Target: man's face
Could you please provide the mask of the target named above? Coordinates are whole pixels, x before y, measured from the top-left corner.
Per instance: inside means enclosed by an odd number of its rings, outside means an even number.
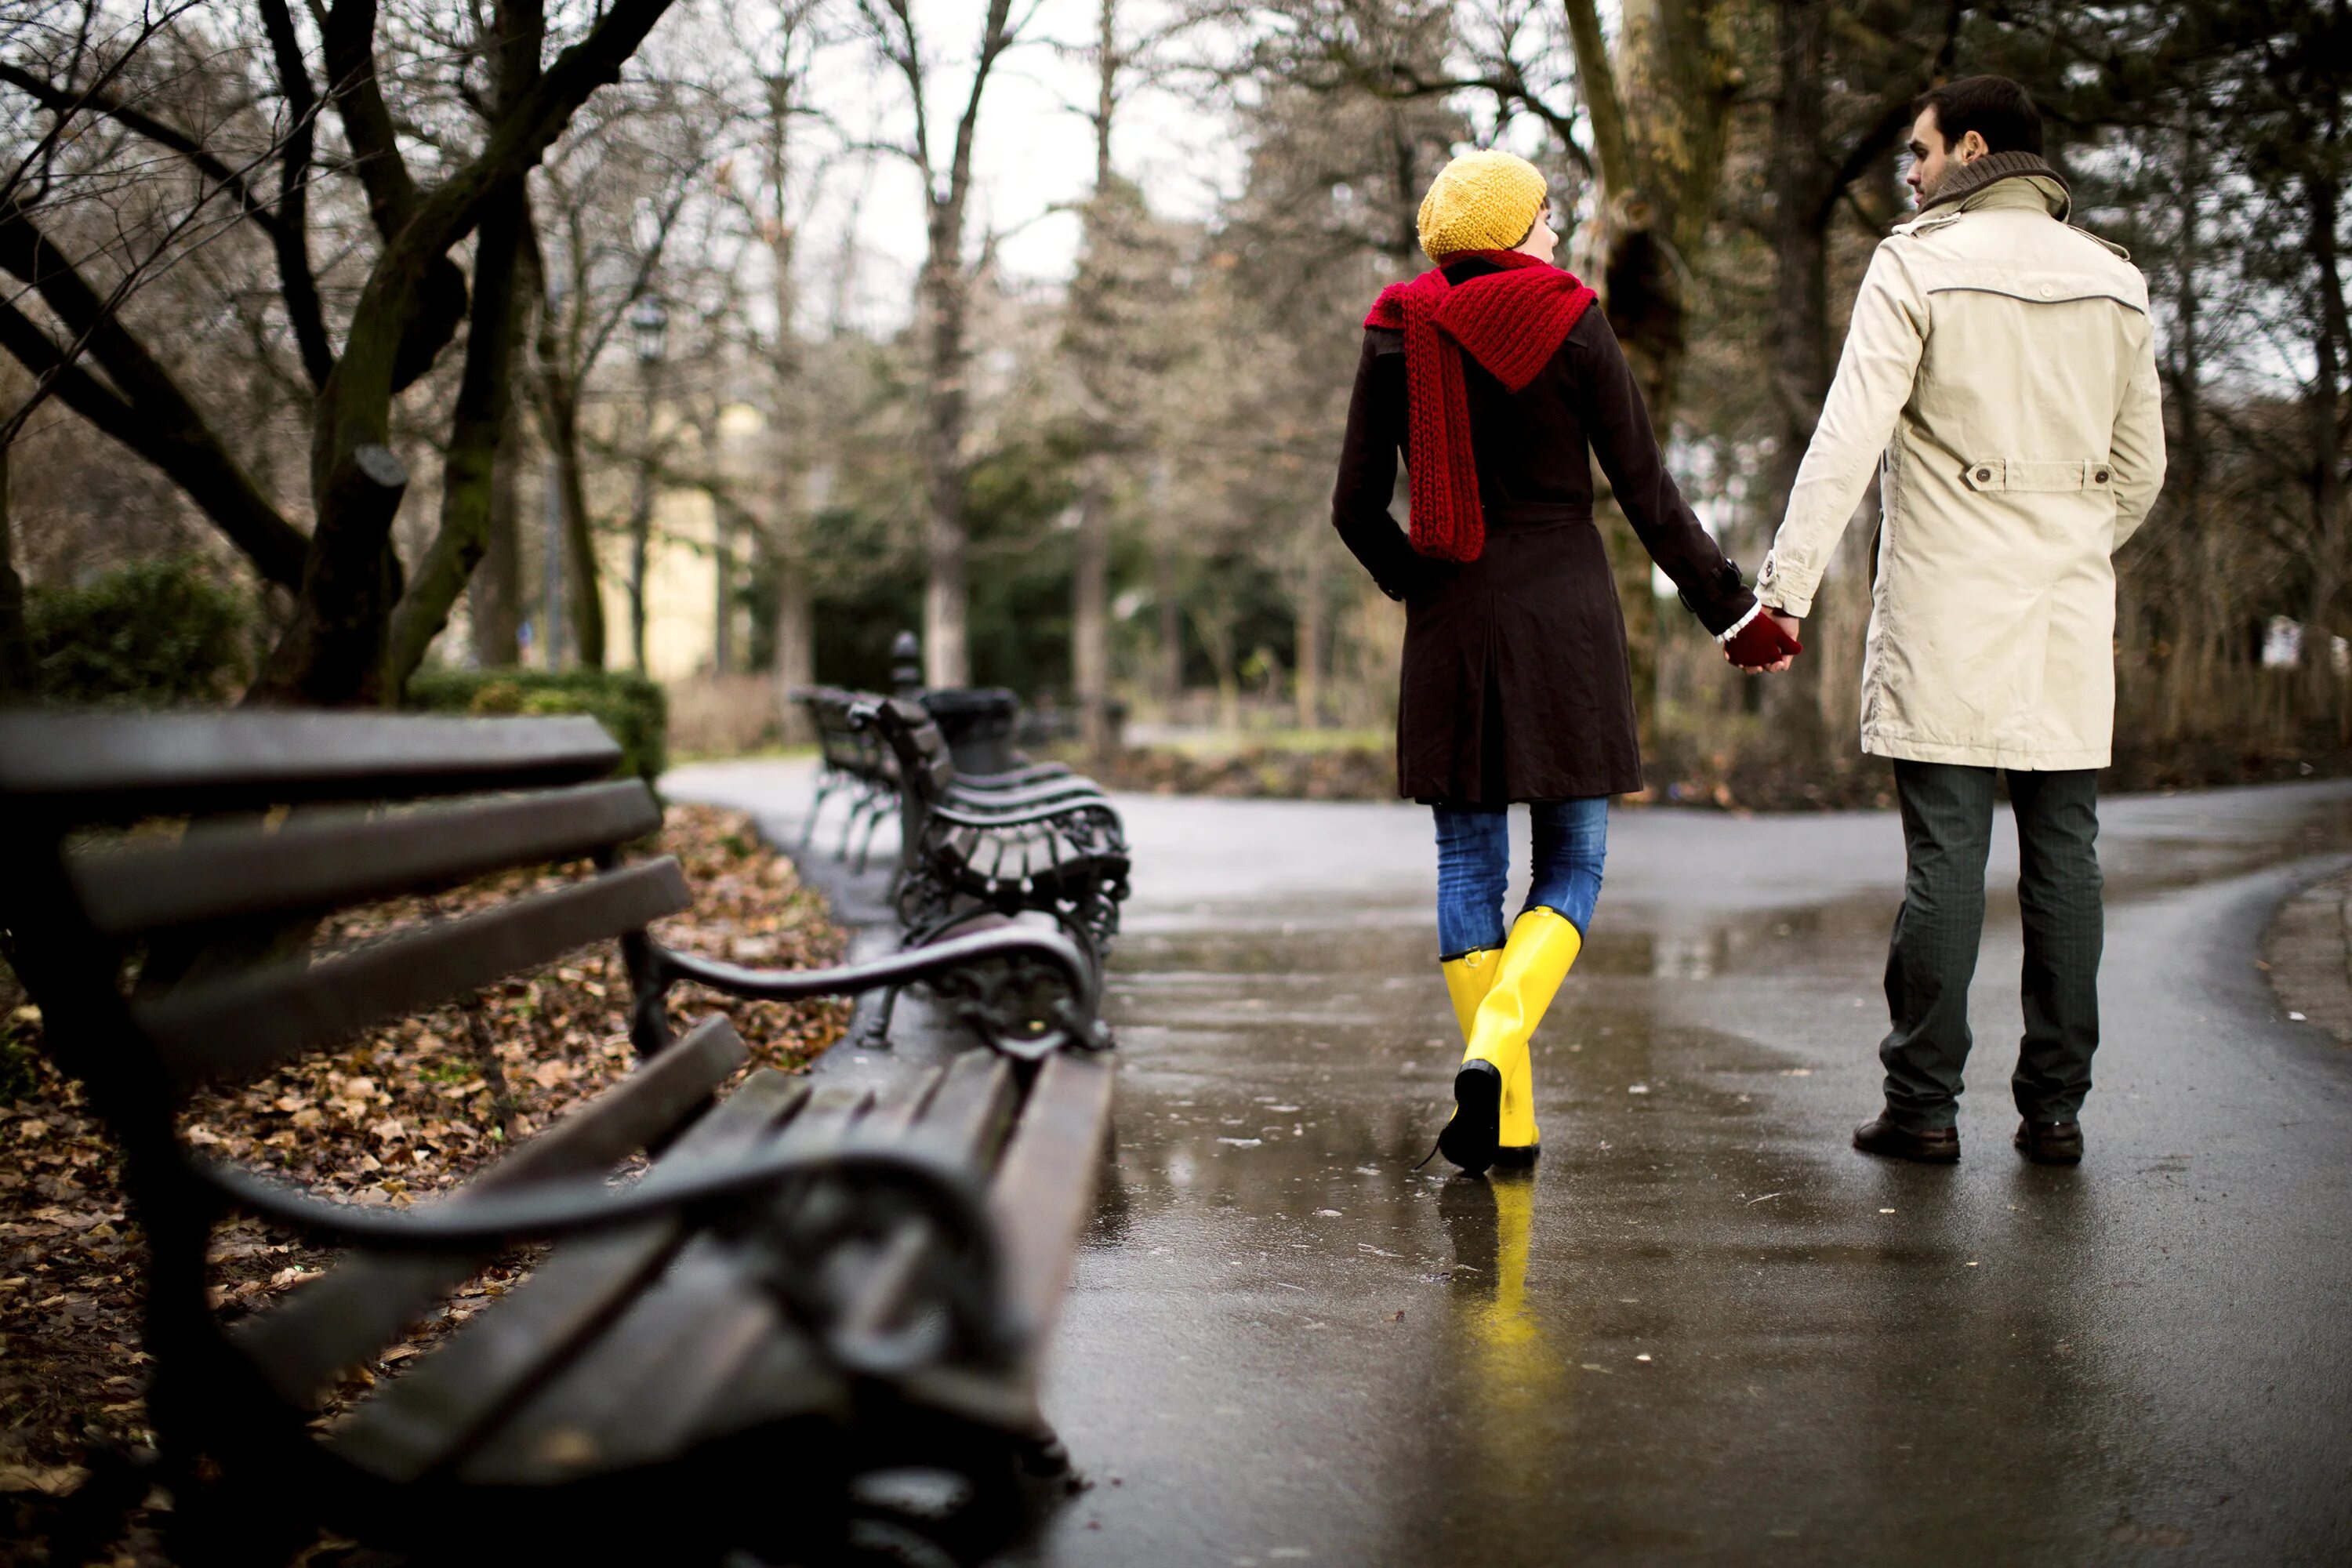
[[[1933,199],[1951,163],[1934,107],[1923,108],[1912,128],[1906,148],[1910,163],[1905,180],[1914,194],[1915,205],[1922,205]]]

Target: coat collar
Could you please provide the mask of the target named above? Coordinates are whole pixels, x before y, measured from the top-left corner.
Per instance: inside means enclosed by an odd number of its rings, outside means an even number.
[[[1990,206],[2040,206],[2063,223],[2071,213],[2071,191],[2061,174],[2036,154],[2012,151],[1992,153],[1950,172],[1937,194],[1919,209],[1918,218],[1941,210],[1966,211]]]

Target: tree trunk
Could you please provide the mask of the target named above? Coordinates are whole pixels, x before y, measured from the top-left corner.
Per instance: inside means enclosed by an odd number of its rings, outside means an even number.
[[[1321,687],[1325,660],[1325,612],[1321,547],[1323,530],[1318,520],[1304,546],[1298,595],[1295,608],[1294,692],[1297,727],[1308,731],[1322,727]]]
[[[482,668],[506,668],[519,664],[522,592],[519,486],[520,449],[520,417],[510,387],[494,457],[486,547],[467,591],[472,648],[476,663]]]
[[[9,505],[9,446],[0,444],[0,704],[25,702],[36,700],[37,682],[26,617],[24,584],[13,559],[13,520]]]
[[[1183,690],[1183,659],[1181,588],[1175,535],[1175,522],[1170,514],[1169,493],[1171,484],[1171,459],[1163,456],[1154,465],[1150,491],[1153,536],[1153,584],[1158,635],[1156,695],[1162,705],[1162,722],[1172,722]]]
[[[652,524],[652,485],[649,460],[640,460],[630,516],[630,552],[626,593],[628,611],[631,668],[641,677],[648,675],[646,658],[646,580],[649,568]]]
[[[927,350],[923,458],[929,511],[927,532],[927,577],[923,641],[926,683],[934,689],[968,686],[971,679],[968,647],[968,555],[963,448],[968,407],[965,390],[968,285],[958,253],[961,226],[934,215],[931,255],[923,279]]]
[[[775,590],[774,671],[782,737],[786,744],[807,744],[814,740],[806,714],[791,694],[815,684],[814,656],[814,629],[812,590],[799,548],[799,521],[790,497],[790,479],[780,468],[776,483],[777,505],[767,540],[772,553]],[[810,476],[811,511],[819,510],[814,495],[830,477],[821,468]]]
[[[2304,650],[2305,717],[2341,726],[2341,680],[2336,672],[2333,647],[2337,605],[2346,583],[2347,532],[2352,532],[2352,520],[2347,519],[2343,444],[2339,424],[2342,395],[2342,355],[2348,335],[2336,244],[2338,194],[2329,160],[2313,155],[2305,184],[2308,249],[2319,306],[2315,344],[2315,380],[2306,406],[2312,443],[2314,523],[2313,574]]]
[[[1766,338],[1775,439],[1761,501],[1768,531],[1784,517],[1799,468],[1814,433],[1833,373],[1828,300],[1828,248],[1834,161],[1824,145],[1824,65],[1831,5],[1824,0],[1779,0],[1777,6],[1779,79],[1768,158],[1773,201],[1769,235],[1775,258],[1775,282]],[[1781,755],[1801,765],[1819,763],[1827,756],[1828,734],[1822,714],[1826,647],[1768,681],[1763,696],[1769,731]]]
[[[444,469],[439,527],[391,619],[383,679],[386,691],[395,699],[425,657],[489,545],[499,447],[509,423],[513,398],[512,369],[520,323],[515,267],[522,229],[523,183],[519,177],[487,212],[480,229],[464,370],[451,415],[450,438]]]
[[[1109,750],[1108,572],[1110,492],[1108,455],[1097,453],[1087,460],[1077,511],[1077,525],[1074,549],[1072,604],[1072,680],[1074,699],[1078,710],[1082,742],[1089,758],[1101,759]]]
[[[733,519],[726,510],[714,508],[714,629],[712,663],[714,676],[722,677],[734,673],[736,666],[734,629],[735,615],[735,568]]]
[[[581,667],[603,669],[606,662],[605,626],[600,590],[600,574],[592,523],[587,508],[578,433],[577,389],[551,368],[542,371],[541,391],[542,423],[551,455],[562,542],[562,565],[572,650]],[[544,613],[551,623],[559,610],[551,605]]]

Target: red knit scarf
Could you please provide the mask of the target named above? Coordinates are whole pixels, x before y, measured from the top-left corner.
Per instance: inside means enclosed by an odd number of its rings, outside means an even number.
[[[1476,479],[1462,353],[1465,351],[1514,394],[1528,386],[1597,296],[1570,273],[1519,251],[1465,252],[1506,268],[1451,286],[1439,268],[1383,289],[1365,321],[1366,327],[1403,331],[1406,361],[1412,548],[1425,555],[1457,562],[1475,561],[1484,551],[1485,524]]]

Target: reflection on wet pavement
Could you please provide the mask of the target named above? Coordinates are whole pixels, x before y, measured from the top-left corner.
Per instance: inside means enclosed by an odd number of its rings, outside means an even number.
[[[1875,1097],[1879,966],[1901,865],[1889,818],[1787,823],[1622,815],[1596,936],[1535,1047],[1546,1155],[1535,1173],[1478,1181],[1410,1168],[1434,1135],[1458,1047],[1429,947],[1419,822],[1334,814],[1323,847],[1345,900],[1300,884],[1249,900],[1197,896],[1213,868],[1172,865],[1156,897],[1149,858],[1112,984],[1123,1060],[1115,1165],[1066,1318],[1048,1404],[1094,1484],[1023,1559],[1046,1563],[2125,1560],[2177,1532],[2221,1552],[2304,1553],[2352,1540],[2345,1300],[2352,1122],[2343,1067],[2271,1022],[2260,990],[2216,984],[2174,934],[2221,923],[2241,968],[2278,866],[2352,847],[2344,791],[2113,806],[2109,1025],[2089,1164],[2076,1173],[2023,1166],[2007,1148],[2017,961],[2014,902],[1994,901],[1975,1007],[1980,1037],[1958,1172],[1879,1164],[1843,1146]],[[2275,1131],[2277,1103],[2243,1084],[2303,1051],[2326,1099],[2300,1147],[2230,1159]],[[1160,828],[1199,858],[1216,828],[1189,803],[1138,802],[1146,846],[1159,805],[1183,817]],[[1312,877],[1316,818],[1297,813],[1278,852],[1292,878]],[[1709,863],[1737,826],[1762,869],[1727,880]],[[2248,1339],[2295,1340],[2301,1389]],[[2216,1062],[2217,1030],[2245,1060]]]
[[[1481,1182],[1412,1169],[1441,1123],[1459,1041],[1433,963],[1428,819],[1412,807],[1122,798],[1139,862],[1108,1004],[1122,1043],[1117,1143],[1052,1363],[1046,1405],[1091,1483],[1013,1562],[1036,1564],[2074,1563],[2352,1562],[2352,1055],[2282,1015],[2254,963],[2257,934],[2286,891],[2347,863],[2352,788],[2331,784],[2108,801],[2102,809],[2110,917],[2090,1156],[2077,1172],[2026,1166],[2011,1152],[2006,1083],[2018,1031],[2014,835],[1998,829],[1958,1168],[1881,1164],[1845,1146],[1877,1099],[1883,946],[1901,887],[1900,833],[1888,815],[1765,818],[1621,812],[1594,940],[1533,1045],[1546,1154],[1533,1175]],[[670,790],[789,814],[804,797],[751,770],[708,769]]]

